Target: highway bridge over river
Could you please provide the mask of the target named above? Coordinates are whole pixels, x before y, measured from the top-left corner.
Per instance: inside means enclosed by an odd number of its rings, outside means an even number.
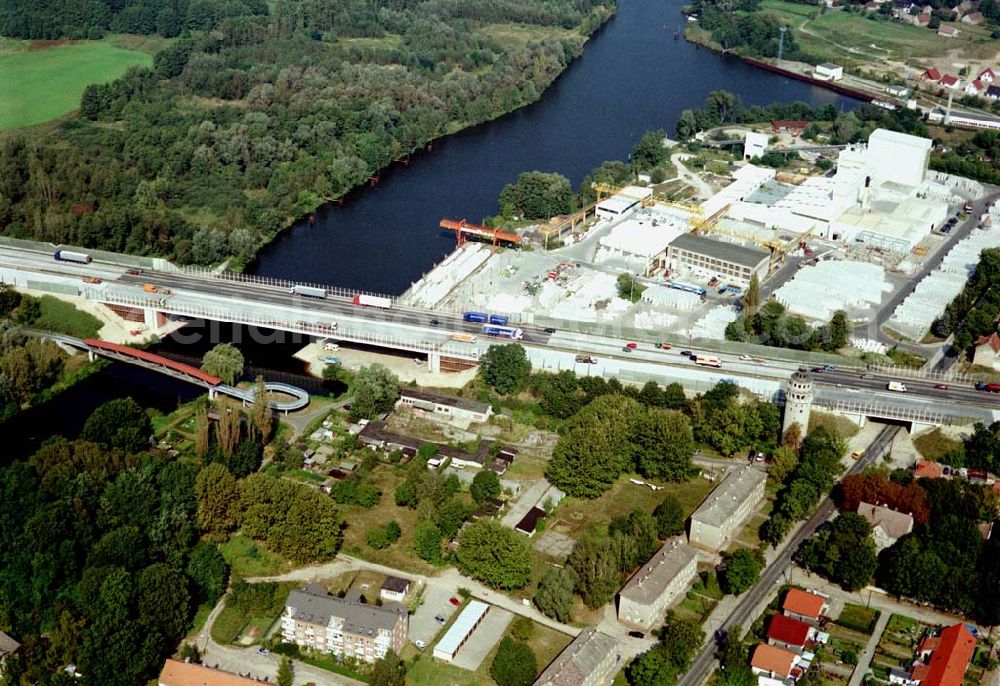
[[[455,371],[475,366],[483,353],[498,340],[482,335],[482,325],[463,321],[461,311],[425,310],[409,307],[393,297],[389,308],[358,306],[353,299],[359,292],[309,283],[327,290],[327,298],[308,298],[290,292],[296,283],[193,268],[178,268],[163,260],[89,251],[93,258],[89,265],[54,261],[55,245],[2,239],[0,243],[0,281],[20,288],[81,297],[106,305],[124,319],[142,323],[154,331],[171,322],[188,322],[199,319],[248,325],[269,331],[283,331],[360,346],[401,351],[426,363],[429,371]],[[512,322],[523,330],[522,342],[535,369],[575,371],[578,375],[599,375],[637,383],[653,380],[663,383],[679,382],[690,391],[703,392],[721,380],[730,380],[763,398],[782,403],[784,384],[793,371],[802,366],[801,353],[759,346],[744,346],[752,355],[735,353],[732,342],[699,341],[695,352],[712,352],[722,359],[722,369],[700,367],[681,354],[681,344],[666,352],[654,345],[667,334],[649,331],[645,338],[604,325],[567,323],[557,331],[532,324],[529,318],[512,316]],[[971,380],[957,376],[906,372],[907,393],[888,392],[887,381],[899,378],[900,370],[838,366],[816,375],[816,405],[847,414],[861,423],[868,417],[910,422],[916,426],[1000,419],[1000,396],[976,391]],[[456,333],[476,335],[475,342],[455,341]],[[595,358],[593,363],[577,362],[580,355]],[[626,342],[636,342],[636,350],[623,351]]]

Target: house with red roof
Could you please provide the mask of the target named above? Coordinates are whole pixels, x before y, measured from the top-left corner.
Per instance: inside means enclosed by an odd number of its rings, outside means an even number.
[[[1000,369],[1000,335],[994,332],[988,336],[981,336],[974,342],[975,348],[973,362],[976,365],[997,369]]]
[[[996,80],[997,76],[995,72],[990,68],[985,68],[978,76],[979,80],[985,83],[992,83]]]
[[[926,70],[922,76],[924,80],[935,82],[940,82],[942,75],[940,71],[936,68],[931,68]]]
[[[917,460],[914,477],[916,478],[923,478],[936,479],[945,477],[945,466],[935,461],[922,460]]]
[[[795,653],[767,644],[756,645],[751,661],[752,672],[759,677],[765,677],[773,679],[786,680],[797,678],[799,672],[796,668],[798,657]]]
[[[921,686],[962,686],[965,674],[974,654],[976,646],[976,638],[966,625],[960,623],[948,627],[942,630],[937,647],[931,652],[926,677],[921,680]]]
[[[939,82],[942,86],[949,88],[955,89],[959,88],[961,84],[961,80],[956,76],[948,74],[944,74],[941,78]]]
[[[813,626],[818,626],[821,618],[828,609],[828,597],[818,593],[806,591],[792,587],[787,593],[782,605],[783,615],[804,622]]]
[[[782,615],[775,615],[770,618],[767,633],[768,644],[800,654],[815,640],[817,631],[815,627],[796,619]]]
[[[986,85],[980,80],[976,79],[967,83],[964,92],[969,95],[978,95],[985,91]]]

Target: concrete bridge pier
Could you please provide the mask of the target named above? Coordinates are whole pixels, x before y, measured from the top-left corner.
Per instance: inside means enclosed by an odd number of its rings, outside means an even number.
[[[441,353],[433,352],[428,353],[427,361],[428,371],[432,373],[440,372],[441,366]]]
[[[218,391],[214,388],[209,388],[208,391],[208,396],[210,401],[213,401],[217,399],[218,395]]]
[[[864,428],[867,423],[867,416],[862,413],[839,412],[839,414],[849,420],[860,428]]]
[[[92,363],[96,360],[97,356],[96,355],[92,350],[88,350],[87,353],[88,358],[88,362]]]

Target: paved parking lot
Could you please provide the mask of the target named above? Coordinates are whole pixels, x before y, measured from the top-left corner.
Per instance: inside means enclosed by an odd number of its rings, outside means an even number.
[[[576,542],[575,540],[561,533],[551,530],[546,530],[540,537],[536,539],[533,545],[534,549],[542,553],[555,558],[566,559],[571,553]]]
[[[433,618],[437,615],[442,615],[447,621],[453,614],[458,609],[449,602],[449,598],[453,596],[457,597],[456,590],[441,584],[431,582],[424,591],[424,601],[410,618],[409,633],[408,637],[411,642],[421,640],[425,642],[431,647],[432,641],[444,625],[440,624]]]
[[[471,635],[467,643],[459,650],[451,664],[470,671],[476,671],[502,637],[513,617],[512,613],[504,609],[491,605],[489,610],[482,622]]]

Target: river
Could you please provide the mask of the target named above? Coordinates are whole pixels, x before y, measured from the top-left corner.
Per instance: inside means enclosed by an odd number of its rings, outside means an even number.
[[[435,142],[432,152],[415,156],[408,168],[398,164],[383,174],[379,187],[355,191],[344,206],[332,205],[319,210],[315,227],[300,221],[262,251],[254,269],[257,274],[399,294],[454,248],[454,238],[436,227],[442,217],[467,218],[474,223],[496,212],[496,199],[503,185],[525,170],[557,171],[569,177],[575,188],[584,175],[604,160],[623,159],[644,131],[660,127],[671,133],[682,109],[699,106],[711,90],[724,89],[738,94],[746,105],[801,100],[815,105],[833,103],[853,107],[854,102],[818,88],[757,69],[673,37],[684,25],[680,0],[620,0],[618,14],[591,39],[580,58],[533,104],[504,117]],[[3,427],[8,456],[26,456],[48,435],[75,436],[94,407],[107,399],[132,395],[145,406],[167,411],[199,394],[197,388],[133,367],[118,364],[88,379],[46,404],[25,412]],[[295,345],[250,345],[244,331],[222,327],[218,341],[242,336],[250,376],[263,370],[271,378],[304,385],[301,363],[289,359]],[[205,346],[168,339],[160,349],[173,356],[201,355]]]
[[[722,89],[737,93],[746,105],[801,101],[816,105],[831,103],[854,107],[856,102],[819,88],[748,66],[736,58],[727,58],[673,36],[685,26],[681,0],[619,0],[619,13],[588,42],[583,53],[535,103],[506,116],[435,142],[432,152],[416,155],[408,167],[397,165],[383,174],[379,187],[355,191],[343,206],[332,204],[318,211],[315,227],[301,220],[261,251],[253,270],[261,275],[396,294],[401,293],[454,248],[454,236],[436,228],[442,217],[465,218],[474,223],[497,212],[497,197],[502,187],[524,170],[556,171],[570,178],[575,190],[583,176],[604,160],[625,159],[634,143],[649,129],[662,128],[671,135],[683,109],[700,106],[710,91]]]

